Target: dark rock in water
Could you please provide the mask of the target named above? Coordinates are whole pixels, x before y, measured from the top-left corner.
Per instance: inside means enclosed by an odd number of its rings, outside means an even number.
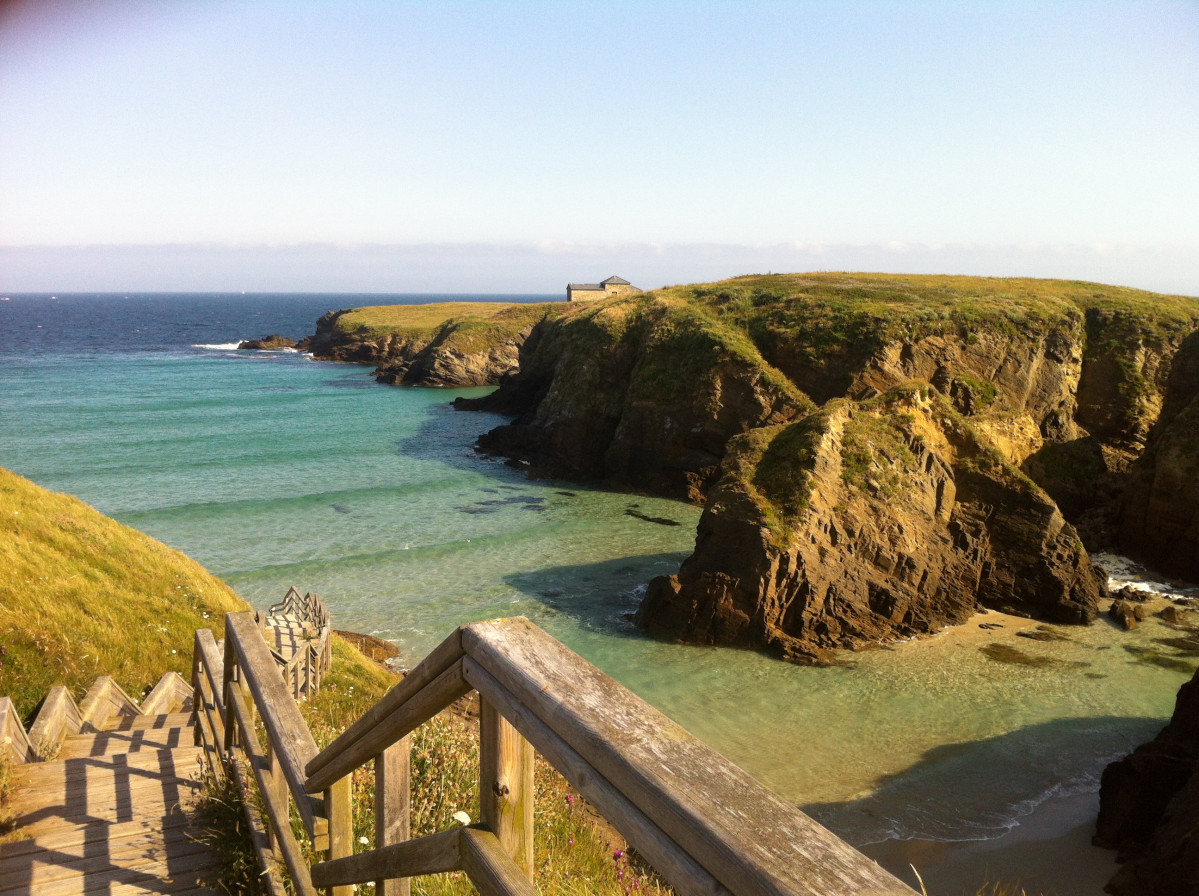
[[[282,336],[278,334],[272,334],[272,335],[259,339],[246,340],[239,343],[238,349],[253,350],[278,350],[288,348],[295,348],[297,344],[294,340]]]
[[[1174,653],[1168,654],[1152,648],[1138,645],[1125,645],[1124,649],[1140,663],[1179,672],[1190,674],[1195,670],[1195,664],[1183,658],[1185,654]]]
[[[1146,618],[1146,611],[1144,605],[1130,603],[1124,600],[1114,600],[1107,614],[1126,630],[1132,630],[1142,621]]]
[[[349,514],[352,512],[350,507],[344,504],[336,503],[331,505],[332,509],[339,513],[344,514]]]
[[[625,510],[625,514],[640,520],[666,526],[677,526],[682,525],[678,522],[669,518],[649,516],[637,510],[631,506]]]
[[[1059,642],[1072,640],[1071,638],[1051,628],[1044,626],[1040,626],[1035,629],[1016,632],[1016,636],[1032,640],[1046,642]]]
[[[1060,661],[1047,657],[1031,655],[1009,645],[996,642],[980,648],[980,652],[994,661],[1037,668],[1046,668],[1060,665]]]
[[[1189,626],[1193,614],[1174,605],[1170,605],[1162,609],[1159,614],[1163,621],[1170,625],[1179,626]]]
[[[1151,592],[1135,588],[1134,586],[1126,585],[1115,591],[1112,595],[1115,599],[1137,603],[1142,603],[1151,600],[1154,596]]]
[[[1108,766],[1103,773],[1100,794],[1100,811],[1094,844],[1117,851],[1119,859],[1126,863],[1107,885],[1106,891],[1117,896],[1199,896],[1199,706],[1199,673],[1179,690],[1172,719],[1154,740],[1137,748],[1132,754]]]

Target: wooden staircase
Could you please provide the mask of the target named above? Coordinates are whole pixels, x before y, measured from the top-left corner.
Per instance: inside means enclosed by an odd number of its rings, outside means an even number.
[[[26,735],[6,698],[0,700],[0,746],[15,760],[9,809],[16,827],[0,848],[0,895],[65,896],[69,894],[129,894],[218,893],[219,857],[200,835],[196,810],[200,795],[204,749],[194,745],[190,686],[175,673],[169,673],[139,707],[108,678],[99,679],[78,706],[64,687],[50,693]]]

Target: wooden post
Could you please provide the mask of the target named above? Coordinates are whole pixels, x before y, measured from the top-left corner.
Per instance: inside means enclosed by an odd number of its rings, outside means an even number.
[[[277,805],[288,806],[289,794],[287,783],[279,765],[278,754],[269,735],[266,739],[266,775],[268,779],[272,797]],[[280,854],[279,835],[272,825],[267,825],[267,829],[270,848],[278,857]]]
[[[494,834],[518,867],[532,880],[534,870],[533,840],[534,820],[534,754],[532,746],[499,713],[489,702],[480,698],[480,820]]]
[[[406,736],[375,758],[375,849],[409,840],[410,835],[410,736]],[[393,878],[376,882],[376,896],[410,896],[410,878],[397,879]]]
[[[328,821],[328,847],[327,858],[331,860],[351,856],[353,850],[352,775],[347,775],[331,785],[324,793],[325,808]],[[329,896],[353,896],[353,884],[328,888]]]

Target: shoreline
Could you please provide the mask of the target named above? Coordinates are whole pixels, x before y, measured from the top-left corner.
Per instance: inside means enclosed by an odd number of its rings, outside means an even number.
[[[922,881],[929,896],[971,896],[994,884],[1023,888],[1027,896],[1103,896],[1103,888],[1119,868],[1114,851],[1091,845],[1099,804],[1098,790],[1087,793],[1050,797],[1005,834],[994,839],[969,841],[891,840],[859,847],[860,851],[919,892]]]

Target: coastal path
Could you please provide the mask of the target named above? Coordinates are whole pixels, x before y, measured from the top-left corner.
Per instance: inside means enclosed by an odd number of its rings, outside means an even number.
[[[64,688],[52,691],[27,736],[13,720],[9,701],[0,701],[0,739],[24,760],[57,753],[48,761],[24,761],[11,767],[11,795],[8,807],[18,839],[0,844],[0,895],[69,896],[75,894],[216,894],[220,865],[218,854],[201,837],[204,818],[197,812],[206,750],[195,743],[189,686],[172,672],[138,708],[110,679],[101,678],[77,707]]]

